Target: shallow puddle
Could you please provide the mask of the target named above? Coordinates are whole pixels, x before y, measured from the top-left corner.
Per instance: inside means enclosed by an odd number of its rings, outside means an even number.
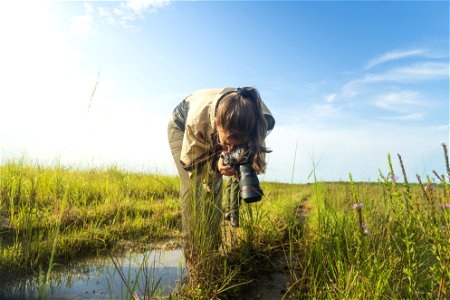
[[[51,274],[46,290],[46,299],[132,299],[130,290],[142,299],[144,295],[167,295],[185,275],[185,270],[182,252],[179,248],[174,250],[155,250],[144,253],[127,253],[118,257],[99,257],[83,260],[68,266],[55,266]],[[16,281],[5,286],[0,286],[0,299],[37,299],[39,295],[39,277],[35,276]]]

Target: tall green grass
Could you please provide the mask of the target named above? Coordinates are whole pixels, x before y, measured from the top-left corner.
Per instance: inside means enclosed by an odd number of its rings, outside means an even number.
[[[283,299],[448,299],[450,282],[450,189],[448,183],[450,176],[447,147],[443,145],[446,174],[433,173],[423,178],[416,176],[414,184],[408,177],[401,155],[397,155],[397,165],[388,154],[388,172],[384,175],[380,170],[378,183],[354,182],[351,173],[347,182],[318,182],[302,185],[265,182],[261,183],[265,195],[260,202],[250,204],[242,203],[240,209],[240,228],[233,228],[223,220],[220,227],[222,243],[218,249],[212,246],[210,222],[211,212],[222,208],[212,206],[196,207],[199,222],[193,228],[191,244],[196,247],[195,278],[175,291],[172,297],[178,299],[236,299],[260,276],[275,269],[275,260],[281,257],[290,276]],[[0,273],[2,277],[15,273],[23,274],[31,270],[41,270],[42,295],[45,299],[45,283],[54,262],[63,263],[80,256],[87,256],[123,247],[144,248],[163,238],[180,239],[181,217],[178,191],[179,182],[177,177],[126,172],[113,167],[106,169],[81,170],[58,166],[48,167],[17,160],[7,162],[0,166]],[[207,201],[211,194],[200,195]],[[133,299],[134,293],[132,288],[128,297]]]
[[[450,196],[447,182],[450,177],[446,144],[443,145],[447,170],[447,174],[435,174],[435,178],[427,177],[425,182],[418,176],[418,184],[409,183],[401,156],[398,154],[399,164],[398,170],[394,171],[390,155],[388,155],[389,174],[381,174],[378,183],[355,183],[349,174],[349,183],[316,183],[317,188],[310,204],[314,207],[308,223],[306,233],[291,240],[301,250],[298,257],[297,274],[292,279],[289,297],[300,299],[448,299],[450,282]]]
[[[122,246],[131,244],[134,248],[143,247],[165,238],[178,238],[180,229],[178,197],[178,179],[169,176],[129,173],[113,167],[101,170],[81,170],[58,166],[48,167],[19,160],[7,161],[0,168],[0,274],[21,274],[47,266],[51,256],[56,261],[62,262],[75,258],[118,249]]]
[[[300,204],[306,200],[311,193],[313,186],[263,182],[261,184],[265,194],[262,201],[255,203],[247,204],[242,200],[240,211],[240,228],[232,228],[229,223],[223,220],[221,228],[222,242],[218,249],[213,248],[215,232],[211,234],[211,230],[218,230],[212,225],[214,215],[210,211],[216,209],[213,204],[211,192],[203,194],[201,204],[198,208],[192,208],[195,221],[189,243],[195,250],[195,259],[188,267],[194,270],[189,270],[193,276],[185,286],[176,294],[176,298],[192,299],[234,299],[240,296],[255,279],[260,276],[261,272],[269,272],[274,269],[274,257],[285,257],[285,253],[291,251],[289,241],[290,232],[300,230],[306,220],[298,214]]]

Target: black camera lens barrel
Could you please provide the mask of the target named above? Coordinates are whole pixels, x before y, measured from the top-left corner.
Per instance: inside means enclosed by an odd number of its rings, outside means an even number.
[[[239,166],[240,175],[240,179],[239,183],[240,187],[240,196],[246,203],[250,203],[260,201],[263,195],[263,191],[259,184],[259,180],[256,173],[252,167],[248,164],[244,164]]]

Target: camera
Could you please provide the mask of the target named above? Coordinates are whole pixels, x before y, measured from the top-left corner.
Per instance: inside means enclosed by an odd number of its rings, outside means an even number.
[[[240,147],[230,152],[225,152],[221,154],[224,164],[228,165],[232,167],[238,171],[239,179],[240,192],[240,196],[246,203],[250,203],[260,201],[263,195],[263,191],[259,184],[259,180],[256,173],[252,167],[251,168],[252,155],[248,149],[248,147]]]

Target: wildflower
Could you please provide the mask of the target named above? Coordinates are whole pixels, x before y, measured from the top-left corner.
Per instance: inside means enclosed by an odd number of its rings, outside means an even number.
[[[363,233],[367,235],[368,233],[369,235],[369,231],[368,231],[366,223],[361,223],[361,227],[363,231]]]
[[[441,202],[441,208],[450,208],[450,202]]]
[[[394,174],[392,174],[391,177],[392,181],[397,181],[398,180],[398,176],[397,176]]]
[[[360,204],[354,203],[353,205],[353,209],[358,210],[358,209],[362,209],[364,208],[364,204],[361,202]]]
[[[428,184],[424,187],[425,191],[432,191],[434,188],[434,186],[430,184]]]

